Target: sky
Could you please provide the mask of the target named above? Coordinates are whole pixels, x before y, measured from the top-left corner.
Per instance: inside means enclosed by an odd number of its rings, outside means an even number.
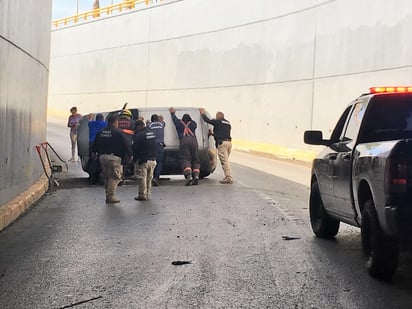
[[[91,10],[93,6],[94,0],[58,0],[53,0],[52,19],[57,19],[74,15],[76,14],[76,10],[77,2],[78,1],[79,5],[79,12],[82,12]],[[103,7],[109,5],[113,2],[113,3],[117,3],[122,2],[119,0],[100,0],[100,7]]]

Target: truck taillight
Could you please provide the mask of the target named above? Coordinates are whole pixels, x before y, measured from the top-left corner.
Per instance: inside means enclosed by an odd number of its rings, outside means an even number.
[[[408,177],[407,168],[407,161],[405,155],[396,155],[388,158],[386,169],[385,180],[386,187],[385,188],[387,193],[391,194],[396,193],[403,193],[407,192]]]

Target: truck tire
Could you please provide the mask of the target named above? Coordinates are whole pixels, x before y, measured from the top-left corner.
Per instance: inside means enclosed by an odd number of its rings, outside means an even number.
[[[369,274],[375,278],[387,281],[390,281],[397,268],[399,256],[399,248],[397,239],[386,234],[381,228],[375,208],[373,200],[368,200],[364,205],[362,214],[361,233],[362,247],[367,259],[366,267]]]
[[[340,224],[338,220],[331,218],[328,214],[325,209],[322,201],[318,184],[316,182],[311,186],[310,203],[309,207],[311,226],[314,233],[317,237],[329,239],[334,237],[338,233]]]

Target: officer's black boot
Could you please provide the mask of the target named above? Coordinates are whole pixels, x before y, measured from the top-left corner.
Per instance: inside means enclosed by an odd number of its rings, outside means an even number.
[[[159,182],[157,178],[153,178],[152,183],[153,186],[158,187],[159,186]]]
[[[199,172],[195,171],[197,172],[193,172],[193,179],[192,184],[194,185],[198,185],[199,181]]]

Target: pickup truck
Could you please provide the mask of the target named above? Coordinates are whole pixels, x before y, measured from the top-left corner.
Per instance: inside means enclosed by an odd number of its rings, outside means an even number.
[[[312,230],[318,238],[333,238],[338,233],[340,221],[360,228],[362,247],[367,259],[366,267],[371,276],[383,280],[390,280],[397,269],[400,250],[410,249],[412,230],[412,87],[375,87],[349,104],[338,121],[329,139],[324,139],[321,131],[306,131],[304,135],[305,144],[326,146],[313,161],[309,207]]]

